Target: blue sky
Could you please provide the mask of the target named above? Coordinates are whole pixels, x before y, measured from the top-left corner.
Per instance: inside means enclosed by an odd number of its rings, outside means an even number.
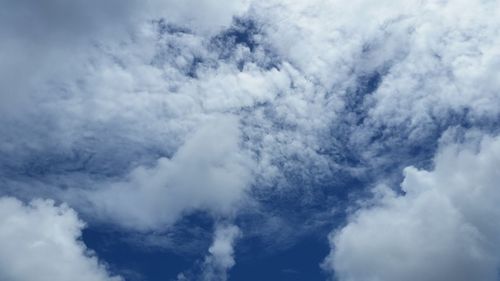
[[[65,1],[0,0],[0,215],[0,280],[29,281],[283,280],[391,281],[498,280],[500,263],[499,190],[500,134],[500,3],[486,0],[364,1],[314,0],[310,1],[262,0],[149,0]]]

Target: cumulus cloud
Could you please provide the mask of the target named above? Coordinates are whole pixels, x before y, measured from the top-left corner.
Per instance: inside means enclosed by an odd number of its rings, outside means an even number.
[[[215,230],[212,244],[208,250],[209,254],[206,256],[198,269],[199,272],[190,272],[180,273],[177,277],[178,281],[196,280],[211,281],[224,281],[228,279],[228,271],[235,265],[234,252],[234,245],[239,237],[240,239],[241,233],[240,228],[234,225],[221,224],[217,224]]]
[[[363,1],[317,1],[274,1],[254,4],[264,11],[259,18],[265,23],[266,40],[281,57],[293,64],[301,74],[314,84],[315,89],[307,93],[308,97],[321,94],[338,97],[329,104],[344,104],[332,109],[342,116],[341,120],[329,119],[333,124],[348,122],[349,146],[360,155],[356,156],[374,164],[374,156],[405,139],[410,139],[412,144],[435,141],[437,134],[452,123],[464,122],[480,126],[488,120],[493,120],[499,115],[497,75],[497,53],[500,7],[497,1],[407,1],[403,2],[385,1],[374,3]],[[326,99],[320,104],[328,104]],[[362,147],[361,151],[355,147]]]
[[[435,167],[432,171],[421,170],[411,167],[405,168],[405,178],[401,186],[404,194],[397,194],[386,188],[380,188],[375,191],[376,198],[370,205],[351,216],[347,225],[331,235],[332,252],[325,262],[325,268],[335,271],[335,275],[341,280],[351,281],[374,280],[497,280],[499,267],[500,229],[496,222],[500,217],[500,209],[497,203],[500,198],[498,186],[499,178],[498,168],[500,163],[500,138],[485,137],[479,144],[451,144],[442,148],[435,159]]]
[[[94,281],[119,281],[123,278],[111,276],[90,250],[80,241],[81,233],[84,223],[78,219],[76,213],[65,205],[57,206],[51,200],[34,200],[29,205],[25,205],[16,199],[9,197],[0,197],[0,243],[0,279],[16,281],[65,281],[69,280]]]
[[[108,182],[86,193],[91,205],[90,212],[98,214],[98,217],[110,218],[117,223],[135,229],[149,229],[160,228],[173,223],[184,214],[196,210],[205,210],[217,216],[232,216],[237,209],[237,204],[241,204],[245,198],[252,177],[253,162],[249,155],[240,150],[240,135],[238,118],[231,116],[220,116],[214,120],[210,120],[201,128],[193,133],[179,149],[171,159],[161,158],[153,167],[138,167],[131,171],[126,181]]]
[[[411,125],[420,126],[439,116],[443,116],[446,111],[460,111],[465,108],[469,109],[470,118],[474,119],[498,115],[498,87],[493,69],[497,68],[498,51],[496,47],[499,24],[497,20],[500,10],[499,4],[491,1],[428,1],[419,8],[419,13],[402,21],[402,25],[407,25],[406,31],[395,31],[407,33],[403,37],[404,43],[408,44],[404,58],[394,62],[374,96],[377,106],[369,112],[377,119],[381,119],[388,123],[387,116],[396,117],[392,121],[398,123],[410,120]],[[478,19],[476,14],[481,14],[482,18]]]
[[[209,255],[205,258],[203,276],[202,280],[227,280],[227,273],[229,269],[235,265],[234,255],[234,245],[237,239],[241,234],[240,229],[235,225],[224,226],[218,225],[215,231],[213,242],[209,249]]]
[[[242,211],[266,218],[264,223],[299,221],[301,225],[322,225],[332,208],[345,208],[339,200],[352,191],[353,182],[363,190],[369,182],[398,178],[402,167],[413,165],[420,169],[430,163],[441,133],[452,126],[479,127],[487,131],[496,130],[499,112],[498,58],[500,4],[496,1],[386,0],[373,3],[363,0],[344,1],[334,0],[293,1],[282,0],[222,1],[208,0],[168,1],[46,1],[42,4],[29,0],[3,2],[0,11],[0,86],[0,180],[6,188],[0,191],[30,199],[41,195],[66,201],[93,220],[118,224],[130,230],[164,229],[194,210],[206,211],[215,216],[231,217]],[[271,226],[279,232],[294,231],[299,228]],[[254,230],[245,233],[269,233],[254,223]]]

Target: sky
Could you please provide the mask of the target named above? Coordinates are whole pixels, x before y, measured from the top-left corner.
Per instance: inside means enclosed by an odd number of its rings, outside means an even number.
[[[500,281],[500,39],[500,0],[349,0],[145,0],[0,0],[0,281],[231,281],[235,280],[338,281]]]

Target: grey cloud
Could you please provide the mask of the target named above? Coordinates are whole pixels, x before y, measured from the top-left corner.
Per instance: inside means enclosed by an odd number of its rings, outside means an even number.
[[[0,70],[2,86],[0,94],[2,113],[7,113],[12,110],[17,111],[36,105],[33,99],[40,99],[40,86],[44,83],[66,83],[65,79],[83,76],[81,66],[87,59],[92,46],[104,42],[125,40],[130,33],[134,33],[149,21],[165,18],[171,23],[190,28],[204,34],[211,34],[230,24],[233,16],[244,12],[249,4],[244,1],[235,1],[215,2],[207,0],[177,1],[138,1],[134,0],[118,1],[114,0],[100,1],[83,1],[79,0],[67,2],[52,0],[42,2],[30,0],[12,1],[6,0],[1,2],[0,21],[0,38],[3,43],[0,49],[0,58],[3,62]]]

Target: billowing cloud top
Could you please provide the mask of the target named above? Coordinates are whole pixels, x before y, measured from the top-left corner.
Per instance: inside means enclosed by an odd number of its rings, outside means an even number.
[[[111,277],[105,268],[80,240],[81,230],[84,225],[77,217],[75,212],[66,206],[55,206],[53,201],[45,200],[36,200],[26,205],[15,199],[3,196],[0,200],[0,238],[2,251],[0,253],[0,278],[4,280],[23,281],[27,280],[56,281],[70,280],[93,281],[123,281],[118,277]]]
[[[444,147],[435,159],[435,168],[431,171],[424,171],[411,167],[405,168],[405,179],[402,184],[403,195],[398,195],[384,187],[376,189],[376,201],[354,214],[346,226],[331,236],[333,250],[324,267],[334,270],[342,280],[497,280],[500,257],[498,255],[500,229],[495,222],[500,214],[500,209],[497,204],[500,194],[498,187],[499,178],[498,167],[500,159],[500,139],[485,137],[478,145],[471,147],[452,145]]]
[[[120,280],[109,270],[139,276],[113,260],[107,270],[79,239],[84,226],[75,212],[94,230],[119,232],[137,247],[160,247],[162,251],[184,252],[189,238],[201,256],[194,258],[192,268],[179,268],[172,278],[226,280],[237,267],[238,255],[250,255],[253,241],[263,241],[271,253],[290,246],[307,235],[330,243],[331,251],[321,266],[331,277],[343,281],[390,280],[496,280],[498,273],[498,230],[494,222],[499,219],[497,182],[500,105],[500,1],[480,0],[341,1],[337,0],[288,1],[284,0],[190,0],[60,1],[10,0],[0,2],[0,205],[3,211],[0,232],[10,249],[0,253],[0,267],[8,279],[27,281],[42,273],[50,281],[76,274],[87,280]],[[22,261],[26,255],[33,256],[26,271]],[[52,259],[40,260],[47,253],[57,253]],[[68,264],[67,271],[59,271],[57,264]]]

